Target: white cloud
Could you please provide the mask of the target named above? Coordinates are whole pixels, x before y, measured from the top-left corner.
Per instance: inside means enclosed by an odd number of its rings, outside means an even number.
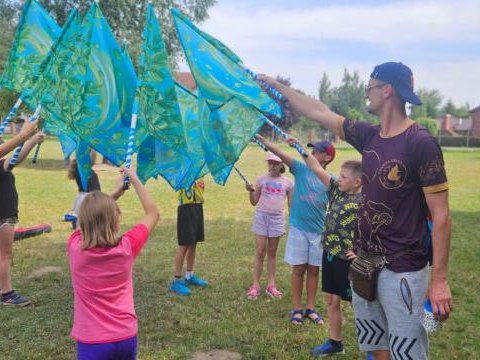
[[[199,27],[222,41],[239,55],[246,65],[257,71],[289,76],[295,86],[310,94],[316,94],[321,74],[325,71],[335,86],[340,83],[344,68],[359,71],[362,78],[367,79],[374,65],[383,61],[398,60],[411,66],[416,77],[417,86],[430,89],[437,89],[446,97],[451,97],[458,106],[468,101],[472,107],[480,104],[480,92],[478,88],[480,81],[480,1],[474,0],[446,1],[408,1],[379,5],[311,6],[307,8],[282,8],[280,0],[275,7],[260,7],[253,10],[220,0],[219,5],[210,10],[210,19]],[[349,54],[348,48],[338,48],[339,44],[351,44],[356,46]]]

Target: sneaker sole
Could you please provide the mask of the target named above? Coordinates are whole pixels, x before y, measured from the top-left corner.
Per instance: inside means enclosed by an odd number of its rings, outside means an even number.
[[[27,306],[31,304],[31,301],[26,302],[22,303],[16,304],[5,302],[2,301],[2,303],[4,306],[17,307],[23,307]]]
[[[345,350],[340,351],[342,352],[336,352],[327,354],[323,354],[317,355],[310,353],[311,356],[318,357],[324,357],[331,356],[339,354],[345,354]]]

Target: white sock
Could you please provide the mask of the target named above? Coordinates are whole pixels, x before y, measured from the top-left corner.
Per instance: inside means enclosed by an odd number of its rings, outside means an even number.
[[[185,277],[188,281],[193,275],[193,271],[186,271],[185,276]]]

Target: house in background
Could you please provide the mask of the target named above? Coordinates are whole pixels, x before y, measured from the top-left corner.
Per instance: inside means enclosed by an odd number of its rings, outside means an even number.
[[[452,115],[448,114],[436,119],[440,130],[441,136],[467,136],[480,137],[480,107],[476,107],[478,108],[471,110],[472,116],[468,118],[459,118]],[[474,112],[476,109],[476,118]]]
[[[480,137],[480,106],[477,106],[477,107],[473,109],[470,111],[471,115],[472,126],[471,127],[471,131],[470,135],[474,137]]]

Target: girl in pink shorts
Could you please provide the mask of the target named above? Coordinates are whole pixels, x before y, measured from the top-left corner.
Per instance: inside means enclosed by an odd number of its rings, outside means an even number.
[[[262,176],[256,179],[255,185],[247,184],[246,188],[249,192],[250,203],[256,208],[252,229],[255,235],[256,244],[255,249],[255,255],[253,267],[253,283],[248,290],[246,295],[248,299],[253,300],[257,299],[261,292],[260,281],[265,255],[268,255],[267,267],[268,275],[266,294],[273,298],[279,298],[283,295],[277,288],[275,284],[276,262],[276,255],[280,237],[285,233],[285,219],[284,212],[285,200],[288,199],[288,205],[290,207],[293,184],[292,180],[283,175],[285,171],[285,167],[281,159],[272,153],[268,153],[267,157],[268,167],[268,174]]]

